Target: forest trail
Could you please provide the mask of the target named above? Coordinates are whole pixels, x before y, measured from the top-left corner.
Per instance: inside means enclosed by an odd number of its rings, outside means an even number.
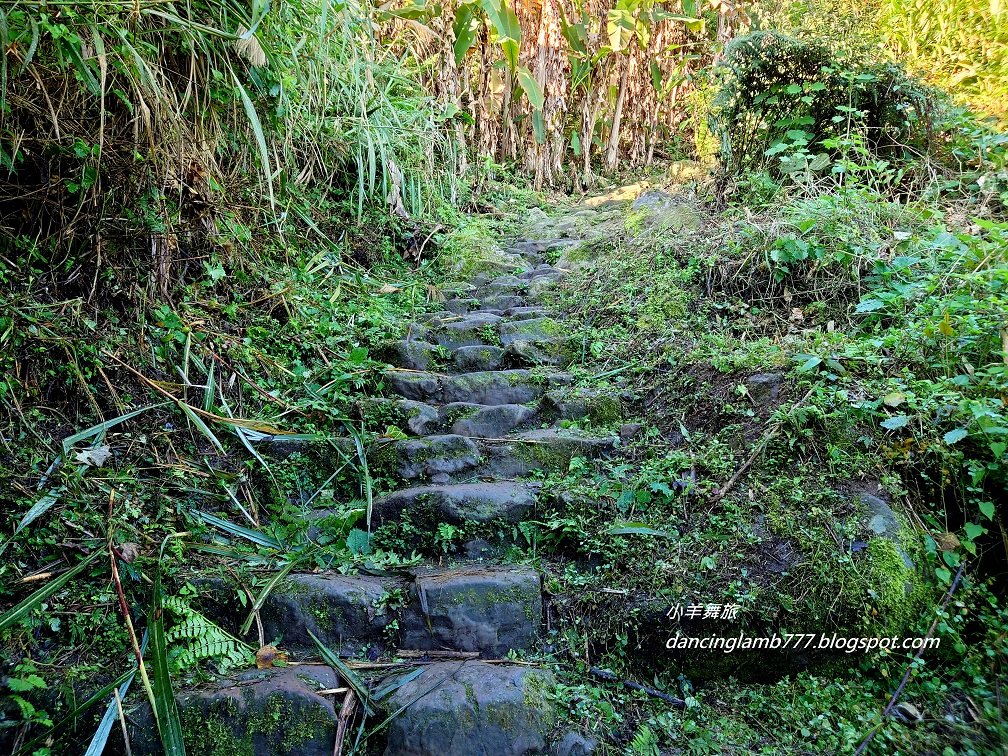
[[[568,271],[563,257],[557,265],[545,261],[580,243],[573,239],[523,240],[513,243],[440,311],[411,325],[405,339],[383,346],[388,397],[367,400],[366,412],[387,418],[411,434],[406,438],[378,440],[367,455],[373,478],[398,481],[401,487],[372,501],[370,527],[396,526],[402,534],[455,526],[468,536],[483,529],[511,530],[536,517],[540,496],[549,496],[537,480],[552,472],[566,473],[574,457],[591,458],[612,454],[620,444],[620,437],[596,435],[563,427],[591,415],[619,422],[620,398],[579,389],[564,368],[582,353],[581,338],[543,305],[543,294]],[[394,674],[384,681],[400,685],[380,706],[393,715],[387,731],[386,756],[554,753],[569,756],[591,753],[595,746],[576,733],[556,733],[549,691],[556,686],[551,672],[531,660],[542,657],[547,631],[554,623],[538,569],[510,561],[499,544],[477,537],[462,543],[460,559],[431,553],[408,574],[352,575],[293,572],[271,592],[258,613],[264,639],[280,637],[292,660],[319,657],[312,635],[345,657],[377,659],[391,654],[419,661],[415,667],[390,665]],[[242,740],[240,753],[332,754],[340,723],[342,692],[333,697],[340,680],[328,665],[308,664],[243,673],[204,689],[180,692],[179,701],[187,744],[193,753],[218,752],[222,737]],[[235,626],[233,603],[223,598],[208,615],[225,626]],[[151,728],[134,736],[134,752],[157,751],[156,731]],[[322,519],[331,513],[320,509],[312,516]],[[346,750],[357,734],[348,733]]]

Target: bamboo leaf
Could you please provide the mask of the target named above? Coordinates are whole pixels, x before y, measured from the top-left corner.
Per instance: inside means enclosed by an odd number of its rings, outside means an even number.
[[[109,702],[104,715],[86,751],[84,756],[101,756],[104,750],[113,727],[118,717],[118,706],[114,696]],[[134,664],[134,669],[128,673],[127,677],[119,688],[119,696],[120,700],[125,697],[137,671]],[[145,631],[141,644],[141,654],[145,654],[149,638],[149,631]]]
[[[166,406],[167,402],[155,405],[150,405],[130,412],[112,419],[105,421],[68,437],[63,442],[63,447],[64,455],[68,454],[71,448],[77,443],[84,440],[106,432],[110,429],[132,418],[151,410]]]
[[[249,123],[253,131],[260,157],[261,169],[266,179],[271,207],[275,209],[275,202],[272,173],[268,148],[262,125],[254,105],[245,88],[241,83],[232,69],[232,77],[238,92]]]
[[[614,526],[609,528],[606,533],[610,535],[646,535],[664,538],[673,538],[674,536],[668,532],[654,529],[647,526],[642,523],[631,522]]]
[[[240,629],[239,635],[244,636],[249,632],[256,613],[263,605],[275,586],[288,575],[298,562],[297,560],[291,560],[279,571],[274,576],[264,588],[261,594],[256,600],[250,610],[248,617]]]
[[[206,423],[194,410],[194,409],[184,402],[180,401],[177,404],[187,417],[197,428],[213,445],[219,452],[224,453],[224,447],[220,441]]]

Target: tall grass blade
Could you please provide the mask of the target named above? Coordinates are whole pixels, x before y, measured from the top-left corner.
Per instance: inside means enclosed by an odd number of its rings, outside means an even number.
[[[106,432],[110,429],[132,418],[151,410],[166,406],[167,402],[159,404],[146,406],[109,420],[100,423],[70,436],[63,440],[63,447],[64,455],[68,454],[71,448],[79,442]]]
[[[231,523],[223,519],[199,510],[191,510],[192,514],[201,519],[207,524],[220,529],[233,536],[243,538],[261,547],[279,550],[283,549],[283,544],[278,540],[261,532]]]
[[[118,717],[118,708],[114,695],[108,705],[105,713],[86,751],[84,756],[101,756],[104,750],[113,727]],[[118,689],[120,699],[124,698],[136,674],[135,667]],[[149,631],[145,631],[141,644],[141,654],[146,653],[149,637]]]
[[[97,550],[73,568],[59,576],[18,604],[0,616],[0,633],[17,624],[27,617],[33,609],[37,608],[41,603],[61,589],[74,578],[86,569],[100,557],[105,556],[105,551]]]
[[[250,610],[248,617],[241,627],[239,635],[244,636],[249,632],[256,613],[261,608],[272,591],[291,571],[298,564],[298,560],[291,560],[279,571],[274,576],[267,584],[260,595],[256,600]]]
[[[185,402],[179,401],[178,405],[183,412],[187,417],[196,427],[212,444],[220,453],[224,453],[225,449],[220,441],[203,419]]]
[[[243,107],[253,132],[260,156],[261,168],[267,183],[270,205],[275,213],[276,205],[274,194],[273,179],[268,146],[261,122],[254,105],[245,88],[241,83],[236,74],[232,69],[232,77],[240,96]]]
[[[361,434],[354,428],[350,424],[345,424],[353,439],[361,467],[362,481],[364,485],[366,504],[366,519],[367,529],[370,534],[373,505],[373,481],[369,471],[366,455]]]
[[[152,659],[154,672],[153,695],[157,725],[165,756],[185,756],[185,748],[181,725],[174,694],[171,683],[164,624],[163,595],[160,565],[155,572],[153,591],[153,599],[148,628],[150,634]],[[164,543],[160,552],[163,556]]]
[[[309,628],[308,633],[315,643],[322,659],[340,675],[354,691],[364,707],[368,717],[373,713],[373,709],[370,705],[371,696],[368,687],[342,660],[339,656],[325,645]]]

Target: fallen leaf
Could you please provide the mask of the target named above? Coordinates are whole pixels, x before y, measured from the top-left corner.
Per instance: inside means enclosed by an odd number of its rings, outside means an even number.
[[[288,653],[281,651],[275,646],[271,645],[265,645],[256,652],[256,665],[258,669],[266,669],[271,668],[276,664],[282,665],[288,661]]]
[[[400,288],[395,286],[391,284],[385,283],[378,291],[379,294],[391,294],[400,291]]]
[[[919,722],[923,720],[923,716],[916,706],[911,703],[905,702],[899,702],[894,708],[895,712],[897,713],[898,717],[911,724]]]
[[[111,448],[107,445],[94,447],[80,451],[75,454],[75,459],[78,464],[101,468],[112,455]]]
[[[127,563],[131,563],[136,559],[139,554],[139,548],[136,543],[126,542],[119,545],[117,549],[119,555],[122,560]]]
[[[933,538],[941,551],[953,551],[960,546],[960,542],[956,535],[950,532],[946,532],[944,533],[938,534]]]

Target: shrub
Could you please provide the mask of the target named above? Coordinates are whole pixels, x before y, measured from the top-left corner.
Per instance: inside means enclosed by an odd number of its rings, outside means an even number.
[[[851,152],[889,160],[905,160],[931,151],[936,107],[931,91],[909,79],[896,65],[882,63],[865,63],[818,42],[802,41],[774,31],[758,31],[728,44],[720,76],[722,85],[711,106],[710,127],[719,140],[719,158],[726,173],[765,169],[778,176],[799,166],[820,171]],[[841,173],[846,169],[840,164],[833,172]]]

